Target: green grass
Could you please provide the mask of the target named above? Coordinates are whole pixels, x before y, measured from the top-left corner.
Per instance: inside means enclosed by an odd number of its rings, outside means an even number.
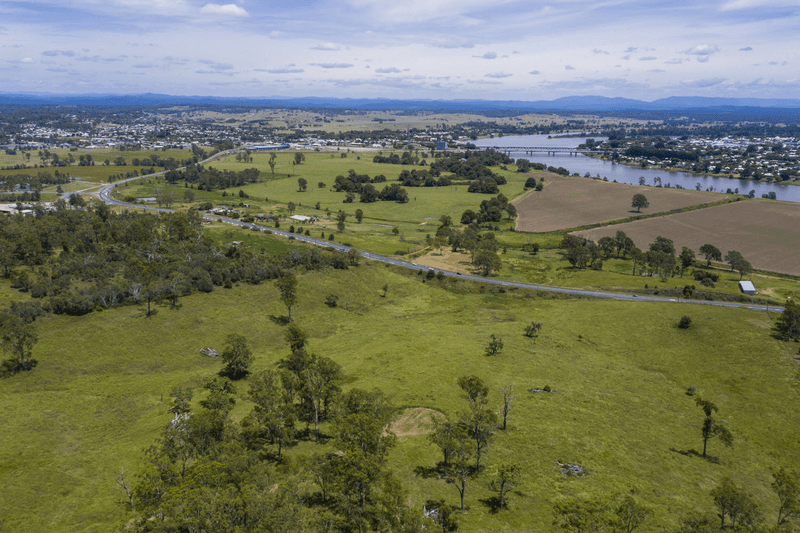
[[[529,293],[452,281],[422,283],[421,276],[399,273],[388,267],[362,265],[355,270],[306,273],[299,278],[301,295],[292,317],[310,333],[309,349],[338,361],[344,367],[347,387],[380,388],[391,395],[396,406],[423,406],[454,414],[467,409],[456,383],[458,376],[477,374],[489,384],[491,401],[499,406],[499,387],[513,381],[516,389],[509,431],[497,433],[484,462],[488,470],[467,487],[468,511],[461,518],[461,531],[551,531],[552,502],[561,497],[615,495],[636,487],[640,498],[658,509],[648,530],[675,529],[678,517],[691,509],[711,509],[710,489],[726,474],[753,493],[771,520],[775,507],[766,467],[783,464],[796,468],[798,431],[796,344],[785,344],[770,337],[770,320],[764,313],[697,306],[538,298]],[[156,315],[145,319],[141,308],[127,307],[76,318],[59,316],[39,319],[40,339],[34,354],[41,362],[33,372],[0,381],[4,407],[0,414],[0,487],[0,515],[13,531],[106,531],[125,519],[124,494],[112,479],[122,466],[130,477],[142,464],[142,450],[152,443],[169,417],[169,391],[177,385],[199,387],[203,377],[212,376],[222,365],[198,354],[199,347],[221,347],[228,332],[242,333],[251,343],[257,358],[253,370],[268,368],[287,353],[282,328],[272,318],[286,315],[271,282],[186,297],[177,311],[160,306]],[[441,457],[423,436],[401,438],[389,459],[409,491],[409,502],[417,507],[433,497],[457,504],[457,491],[438,478],[421,476],[418,469],[431,469]],[[701,412],[683,392],[691,384],[720,407],[720,416],[730,421],[737,440],[730,450],[712,441],[709,449],[720,464],[677,453],[700,448]],[[509,459],[522,463],[525,475],[509,511],[493,515],[480,500],[492,496],[486,487],[492,466]],[[563,478],[557,471],[555,460],[579,463],[591,471],[586,478]],[[506,346],[500,357],[486,358],[482,351],[491,333],[502,337]],[[521,334],[531,320],[545,322],[537,345]],[[684,331],[674,327],[682,313],[692,317],[693,327]],[[526,389],[550,384],[557,392],[532,395]],[[332,309],[322,303],[327,294],[338,294],[340,307]],[[20,295],[0,284],[0,303]],[[288,453],[314,449],[304,443]],[[246,406],[240,403],[233,416],[241,416]],[[386,299],[380,296],[384,282],[389,286]],[[219,240],[238,236],[220,231]]]

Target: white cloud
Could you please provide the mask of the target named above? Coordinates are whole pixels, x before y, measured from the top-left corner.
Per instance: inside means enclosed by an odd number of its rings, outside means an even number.
[[[245,17],[249,16],[248,12],[235,4],[207,4],[200,9],[200,13],[204,15],[237,17]]]
[[[741,51],[746,51],[744,52],[752,51],[753,49],[753,48],[749,46],[738,49]]]
[[[28,63],[26,64],[34,63],[34,60],[30,57],[26,57],[21,60],[21,63]]]
[[[701,79],[680,81],[680,85],[683,87],[690,88],[706,88],[716,86],[721,84],[725,82],[725,78],[717,77],[715,78],[707,78]]]
[[[609,52],[606,51],[601,49],[593,49],[592,52],[593,54],[598,55],[609,55]]]
[[[469,49],[474,47],[474,43],[469,41],[454,41],[450,41],[438,42],[433,44],[433,46],[446,49],[465,48]]]
[[[355,65],[348,63],[311,63],[311,65],[316,66],[327,69],[339,69],[350,68]]]
[[[289,68],[265,69],[254,69],[255,71],[260,72],[265,72],[273,74],[301,73],[306,72],[301,68],[295,68],[287,67]]]
[[[530,71],[529,74],[534,75],[539,75],[540,73],[540,71],[538,70],[532,70],[534,71]]]
[[[565,68],[565,70],[572,71],[572,70],[576,70],[575,67],[574,67],[570,65],[566,65]]]
[[[495,59],[497,58],[497,54],[494,52],[487,52],[480,56],[480,57],[484,59],[490,60]]]
[[[375,69],[376,74],[377,73],[383,74],[390,73],[399,73],[401,72],[398,68],[394,67],[390,67],[388,68],[379,68]]]
[[[75,52],[71,50],[46,50],[41,53],[41,55],[52,57],[60,55],[64,56],[71,57],[75,56]]]
[[[310,48],[314,50],[329,51],[336,51],[340,50],[340,46],[333,43],[323,43]]]
[[[698,62],[708,62],[710,56],[719,51],[719,48],[715,45],[701,44],[684,51],[684,53],[688,55],[695,55]]]
[[[653,56],[645,56],[638,59],[641,61],[652,61],[657,59],[657,57]]]
[[[505,78],[513,76],[513,74],[509,73],[499,72],[495,72],[497,73],[489,73],[484,76],[485,77],[498,79]]]

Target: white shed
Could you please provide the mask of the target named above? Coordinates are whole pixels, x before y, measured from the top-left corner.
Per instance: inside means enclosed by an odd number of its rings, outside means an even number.
[[[739,287],[742,293],[752,295],[756,294],[755,287],[751,281],[739,281]]]

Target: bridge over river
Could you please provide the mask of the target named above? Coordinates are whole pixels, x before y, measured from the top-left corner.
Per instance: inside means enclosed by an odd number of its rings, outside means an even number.
[[[601,150],[580,149],[573,147],[543,146],[484,146],[485,149],[491,148],[495,150],[509,154],[512,152],[524,152],[525,154],[542,153],[546,153],[549,155],[557,153],[569,153],[569,155],[586,154],[600,154],[605,153]]]

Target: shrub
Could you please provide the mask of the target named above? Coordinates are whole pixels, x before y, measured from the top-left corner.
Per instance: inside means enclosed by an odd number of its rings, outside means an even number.
[[[691,318],[686,315],[682,316],[677,326],[681,329],[688,329],[690,326],[692,322]]]
[[[338,296],[333,294],[329,294],[325,299],[325,304],[329,307],[333,308],[337,307],[338,303]]]

